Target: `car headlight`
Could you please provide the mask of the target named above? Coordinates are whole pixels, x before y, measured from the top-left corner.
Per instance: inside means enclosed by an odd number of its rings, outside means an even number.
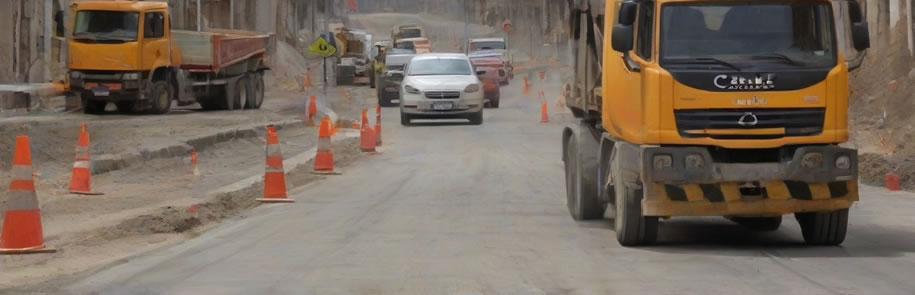
[[[420,90],[416,89],[416,88],[409,85],[405,85],[404,87],[404,91],[411,94],[420,94]]]
[[[137,73],[126,73],[122,75],[122,79],[125,80],[138,80],[139,78],[139,74]]]
[[[466,93],[474,93],[480,91],[480,86],[477,84],[472,84],[468,86],[464,89],[465,94]]]

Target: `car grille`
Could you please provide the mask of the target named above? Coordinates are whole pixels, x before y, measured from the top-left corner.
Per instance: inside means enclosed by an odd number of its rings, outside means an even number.
[[[425,91],[425,96],[430,99],[456,99],[460,98],[460,92],[456,91],[427,91],[426,93]]]
[[[804,108],[802,109],[715,109],[693,110],[678,110],[674,112],[677,128],[681,136],[686,138],[707,137],[719,139],[767,139],[797,136],[811,136],[820,134],[823,130],[825,108]],[[768,129],[774,132],[765,132],[753,133],[748,131],[753,130],[760,131],[760,129]]]

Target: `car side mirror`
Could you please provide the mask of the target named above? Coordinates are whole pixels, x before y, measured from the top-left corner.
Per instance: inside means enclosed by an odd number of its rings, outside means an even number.
[[[627,53],[633,49],[634,45],[633,26],[629,25],[618,24],[613,26],[612,33],[612,48],[616,51],[622,53]]]
[[[485,75],[487,72],[484,70],[478,70],[477,72],[476,70],[476,75]]]

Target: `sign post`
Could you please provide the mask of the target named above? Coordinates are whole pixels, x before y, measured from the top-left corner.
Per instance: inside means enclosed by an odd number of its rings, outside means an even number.
[[[328,83],[327,70],[327,58],[334,55],[337,51],[336,47],[335,47],[322,37],[320,37],[309,46],[309,51],[313,52],[322,56],[323,60],[322,66],[323,68],[323,93],[324,99],[327,99],[327,87]]]

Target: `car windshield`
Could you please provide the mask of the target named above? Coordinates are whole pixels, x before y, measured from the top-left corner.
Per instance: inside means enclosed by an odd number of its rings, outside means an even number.
[[[486,50],[502,50],[506,49],[505,43],[501,41],[489,41],[485,42],[471,42],[471,51]]]
[[[386,68],[389,71],[401,71],[404,69],[405,65],[401,64],[397,65],[387,65]]]
[[[472,75],[470,63],[464,59],[421,59],[412,61],[409,70],[409,75],[413,76],[436,75]]]
[[[836,62],[835,44],[832,33],[832,11],[827,3],[784,3],[728,2],[709,4],[666,4],[662,10],[661,33],[661,61],[665,66],[674,65],[695,65],[697,61],[708,60],[717,60],[719,65],[732,64],[739,68],[741,63],[748,62],[757,63],[766,60],[785,65],[819,67],[834,66]]]
[[[105,41],[133,41],[137,40],[138,32],[138,13],[132,12],[106,11],[79,11],[76,16],[76,20],[73,35],[74,39],[84,40]]]

